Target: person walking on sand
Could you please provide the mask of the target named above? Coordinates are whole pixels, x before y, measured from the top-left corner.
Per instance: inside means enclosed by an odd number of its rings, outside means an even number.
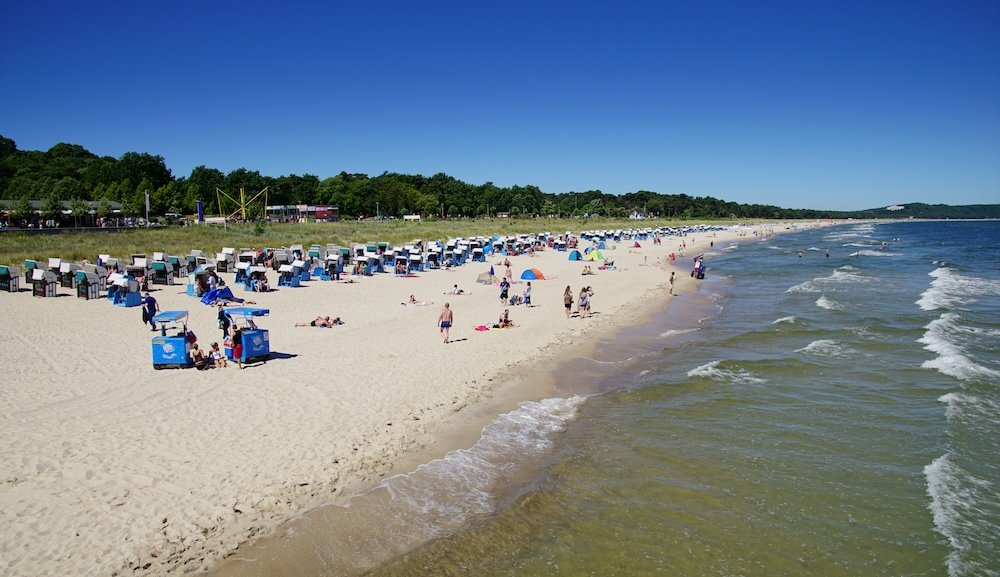
[[[443,342],[447,344],[449,341],[449,334],[453,321],[453,312],[450,308],[450,304],[446,302],[439,316],[438,325],[443,336]]]
[[[675,280],[675,273],[676,272],[672,271],[669,278],[669,294],[672,295],[674,294],[673,291]]]
[[[146,292],[143,301],[143,320],[149,324],[152,332],[156,330],[154,318],[160,309],[156,299]]]
[[[563,294],[565,313],[567,318],[570,318],[572,313],[573,297],[572,291],[570,286],[567,286]]]

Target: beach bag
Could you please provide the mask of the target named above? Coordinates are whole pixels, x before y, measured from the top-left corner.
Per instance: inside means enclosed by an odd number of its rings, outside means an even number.
[[[148,323],[149,321],[149,317],[147,309],[144,306],[142,309],[142,320],[144,324]]]

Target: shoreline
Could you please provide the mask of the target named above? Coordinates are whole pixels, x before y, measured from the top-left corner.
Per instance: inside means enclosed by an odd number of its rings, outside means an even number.
[[[493,288],[470,284],[478,265],[460,267],[461,278],[446,272],[425,273],[412,282],[389,278],[363,279],[365,290],[338,283],[311,283],[331,295],[322,308],[342,307],[348,325],[332,329],[289,329],[298,316],[318,313],[313,288],[285,290],[256,298],[273,313],[260,324],[272,332],[272,347],[288,355],[248,371],[171,372],[150,375],[147,345],[135,311],[109,311],[105,304],[9,295],[26,305],[12,312],[16,335],[0,348],[6,358],[40,358],[47,361],[16,368],[0,407],[11,419],[4,432],[18,440],[1,456],[10,466],[0,493],[0,509],[14,521],[2,544],[6,550],[27,549],[34,566],[24,556],[12,558],[11,574],[162,575],[180,570],[206,572],[237,550],[320,505],[348,499],[424,454],[444,452],[446,428],[497,402],[509,402],[509,373],[529,372],[571,353],[571,347],[596,342],[655,313],[647,306],[657,292],[665,294],[665,268],[639,265],[641,257],[667,256],[677,239],[667,237],[660,248],[644,242],[642,252],[611,251],[622,270],[578,279],[579,263],[564,263],[565,254],[547,250],[537,259],[514,257],[517,269],[538,264],[557,278],[535,285],[535,310],[511,307],[520,328],[476,334],[468,329],[470,316],[481,322],[499,310]],[[102,313],[107,317],[101,336],[69,332],[53,344],[78,370],[64,368],[19,324],[87,326],[88,317]],[[594,284],[596,319],[566,319],[555,304],[564,285]],[[460,342],[444,345],[434,339],[433,321],[444,298],[456,303]],[[439,303],[421,310],[384,304],[404,299],[409,291]],[[195,302],[167,290],[155,293],[163,309]],[[441,297],[436,294],[456,281],[473,288],[470,297]],[[216,338],[211,320],[192,319],[192,328],[203,338]],[[53,512],[43,503],[54,498],[68,500],[67,511]],[[40,377],[69,385],[63,388],[31,387]],[[51,547],[39,550],[39,533],[50,535]],[[739,242],[730,230],[714,240]],[[58,447],[35,457],[29,453],[50,445]],[[707,247],[709,236],[699,232],[697,245]],[[343,361],[332,367],[324,366],[331,354]],[[464,347],[457,353],[439,353],[442,347]],[[687,254],[699,252],[692,242]]]
[[[609,355],[597,355],[601,345],[624,339],[637,342],[649,338],[636,332],[666,318],[675,299],[697,298],[702,288],[696,284],[689,292],[663,300],[663,292],[653,288],[622,306],[630,312],[621,315],[621,322],[609,323],[581,336],[576,349],[564,347],[522,361],[515,372],[501,383],[494,394],[482,397],[481,401],[437,424],[432,441],[392,465],[390,472],[379,482],[298,515],[281,524],[268,534],[247,545],[209,570],[210,577],[271,577],[284,574],[321,574],[333,577],[355,577],[423,547],[427,542],[416,542],[414,550],[405,544],[392,554],[385,553],[400,545],[391,539],[386,542],[386,528],[366,522],[372,510],[377,510],[383,523],[390,523],[405,536],[407,528],[396,526],[397,516],[403,517],[407,506],[384,494],[385,487],[417,473],[422,466],[432,466],[460,453],[475,451],[486,429],[527,404],[582,397],[580,407],[591,397],[623,390],[619,388],[607,389],[574,381],[580,373],[573,363],[603,357],[599,362],[616,364],[627,361],[632,352],[617,348]],[[511,463],[522,486],[500,488],[499,502],[509,503],[523,495],[522,489],[538,481],[533,477],[548,465],[551,454]],[[338,557],[335,566],[330,558],[340,551],[349,557],[356,547],[366,550],[365,561],[376,563],[364,568],[354,567],[355,560]],[[477,514],[462,522],[459,527],[476,523]],[[447,492],[447,497],[464,501],[465,497]],[[601,375],[591,375],[588,380],[600,381]]]

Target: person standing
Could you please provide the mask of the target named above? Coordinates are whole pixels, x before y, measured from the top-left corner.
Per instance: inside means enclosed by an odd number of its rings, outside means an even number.
[[[672,295],[674,294],[673,291],[675,280],[675,271],[671,271],[671,273],[669,279],[669,294]]]
[[[156,329],[154,317],[160,311],[157,301],[146,291],[143,301],[143,320],[148,322],[151,327],[150,331],[155,331]]]
[[[450,304],[446,302],[439,316],[438,323],[440,331],[443,336],[443,342],[447,344],[449,341],[450,328],[453,322],[453,312],[450,308]]]
[[[507,300],[510,284],[505,277],[500,284],[500,297],[501,305],[505,304]]]
[[[570,286],[568,285],[565,290],[563,295],[565,312],[567,318],[570,318],[572,313],[573,297],[572,291]]]
[[[218,327],[222,330],[223,334],[223,341],[229,334],[229,328],[231,324],[230,320],[228,316],[225,312],[225,303],[220,302],[218,306]]]
[[[530,281],[528,281],[523,297],[523,301],[526,306],[531,307],[531,300],[532,286]]]
[[[232,336],[232,352],[234,360],[237,362],[239,368],[242,369],[243,337],[243,331],[238,325],[233,327]]]

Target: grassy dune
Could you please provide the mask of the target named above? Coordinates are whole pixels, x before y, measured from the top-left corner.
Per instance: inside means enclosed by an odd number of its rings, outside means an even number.
[[[470,220],[411,222],[397,221],[347,221],[332,223],[279,224],[266,225],[261,232],[252,224],[232,225],[205,225],[156,229],[138,229],[122,232],[71,232],[60,234],[28,235],[21,233],[0,233],[0,264],[20,265],[27,259],[45,259],[55,257],[76,262],[86,258],[94,260],[97,254],[108,254],[122,258],[134,253],[150,254],[156,250],[181,257],[198,248],[212,255],[223,247],[280,247],[298,244],[302,245],[336,243],[342,246],[371,241],[383,241],[400,244],[416,239],[432,240],[466,236],[550,232],[557,234],[572,231],[696,224],[692,221],[651,220],[639,222],[619,219],[480,219]],[[731,221],[715,221],[714,224],[727,224]]]

